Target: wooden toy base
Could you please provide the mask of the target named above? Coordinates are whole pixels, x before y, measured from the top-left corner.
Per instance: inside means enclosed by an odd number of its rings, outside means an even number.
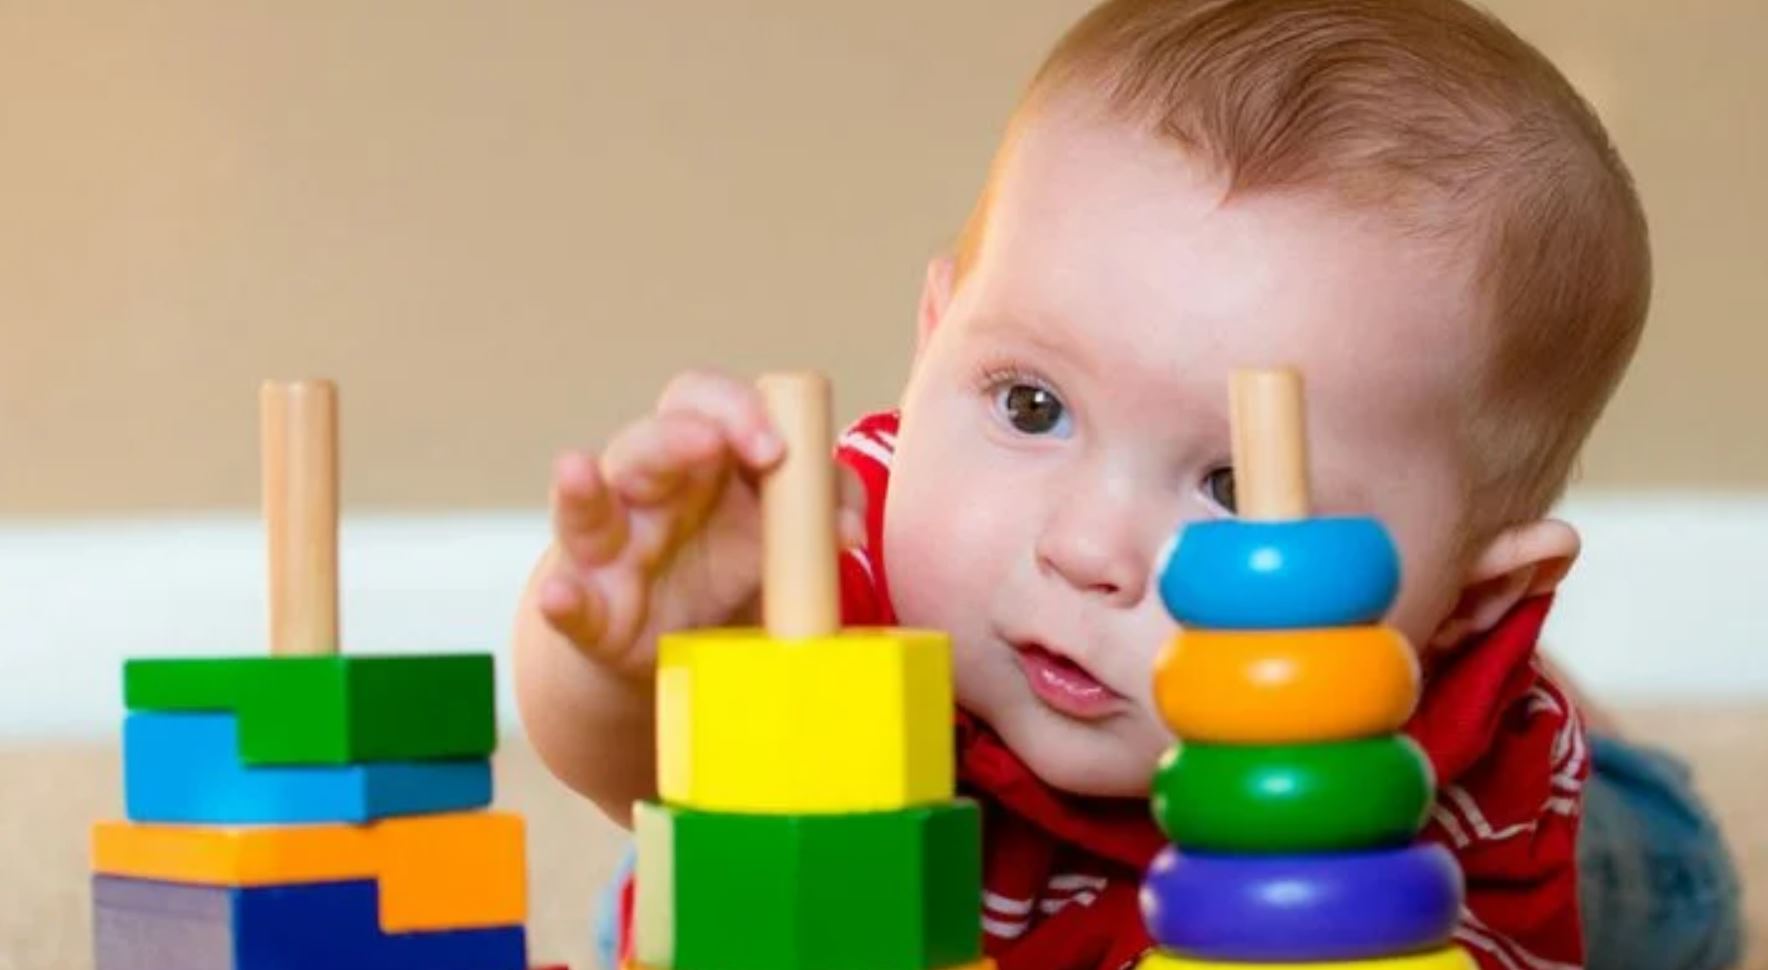
[[[1458,946],[1423,953],[1367,960],[1305,964],[1309,970],[1479,970],[1475,961]],[[1166,953],[1154,952],[1143,958],[1136,970],[1298,970],[1302,966],[1295,963],[1232,963],[1192,959]]]

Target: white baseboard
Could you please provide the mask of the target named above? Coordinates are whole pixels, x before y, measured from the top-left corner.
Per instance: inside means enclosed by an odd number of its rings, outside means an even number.
[[[120,718],[120,661],[128,656],[251,654],[265,649],[262,536],[255,518],[236,516],[0,526],[0,738],[107,735]],[[1768,553],[1768,495],[1655,494],[1578,496],[1562,511],[1586,536],[1585,556],[1565,588],[1547,634],[1552,654],[1598,697],[1619,699],[1768,698]],[[354,652],[492,651],[499,654],[499,705],[506,726],[515,726],[506,655],[517,594],[546,535],[543,517],[531,513],[348,518],[341,533],[344,649]]]
[[[245,515],[0,527],[0,735],[100,735],[115,729],[121,715],[120,663],[131,656],[218,656],[263,653],[267,650],[263,535],[257,518]],[[515,724],[507,652],[517,596],[546,537],[545,521],[536,514],[474,514],[415,517],[346,517],[340,533],[341,618],[343,649],[363,653],[497,652],[498,707],[507,727]]]

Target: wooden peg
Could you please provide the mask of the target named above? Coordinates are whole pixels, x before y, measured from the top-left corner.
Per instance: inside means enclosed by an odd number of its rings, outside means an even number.
[[[763,612],[767,633],[778,638],[802,638],[831,635],[839,630],[838,553],[835,524],[836,482],[832,455],[831,394],[828,379],[815,373],[782,373],[763,376],[757,383],[785,447],[783,461],[762,479],[761,492],[764,527]]]
[[[1293,369],[1252,369],[1235,371],[1231,377],[1230,412],[1237,512],[1242,519],[1271,521],[1302,519],[1310,514],[1308,468],[1301,375]]]
[[[262,512],[268,537],[270,650],[273,655],[324,655],[338,652],[338,521],[337,392],[329,381],[265,382],[261,388]]]

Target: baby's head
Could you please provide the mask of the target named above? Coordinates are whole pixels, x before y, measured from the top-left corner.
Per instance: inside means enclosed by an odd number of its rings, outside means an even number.
[[[1157,553],[1182,523],[1232,514],[1226,379],[1236,366],[1295,365],[1306,379],[1314,503],[1319,514],[1372,514],[1386,523],[1401,551],[1406,578],[1391,620],[1431,659],[1489,628],[1521,598],[1551,590],[1578,551],[1571,528],[1543,519],[1635,347],[1648,301],[1649,261],[1643,216],[1627,175],[1593,114],[1541,56],[1497,23],[1454,0],[1117,0],[1089,14],[1056,48],[1015,114],[958,253],[930,266],[885,519],[889,581],[901,621],[953,633],[959,702],[991,724],[1049,784],[1086,794],[1141,794],[1168,739],[1149,701],[1152,662],[1172,628],[1154,591]]]

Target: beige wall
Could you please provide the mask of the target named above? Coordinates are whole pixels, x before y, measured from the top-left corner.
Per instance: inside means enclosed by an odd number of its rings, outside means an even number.
[[[838,379],[843,412],[887,402],[903,372],[920,266],[962,218],[1017,85],[1061,27],[1086,5],[1078,0],[826,2],[822,0],[526,3],[322,0],[307,2],[0,2],[0,514],[250,506],[255,500],[255,385],[262,376],[326,373],[344,385],[346,500],[352,507],[534,504],[542,498],[547,460],[561,443],[591,440],[649,401],[667,374],[685,365],[825,367]],[[1567,65],[1609,115],[1651,207],[1660,269],[1657,307],[1641,360],[1590,454],[1588,481],[1603,486],[1682,484],[1768,487],[1768,398],[1755,381],[1768,349],[1764,246],[1768,6],[1754,0],[1506,0],[1498,9]]]

